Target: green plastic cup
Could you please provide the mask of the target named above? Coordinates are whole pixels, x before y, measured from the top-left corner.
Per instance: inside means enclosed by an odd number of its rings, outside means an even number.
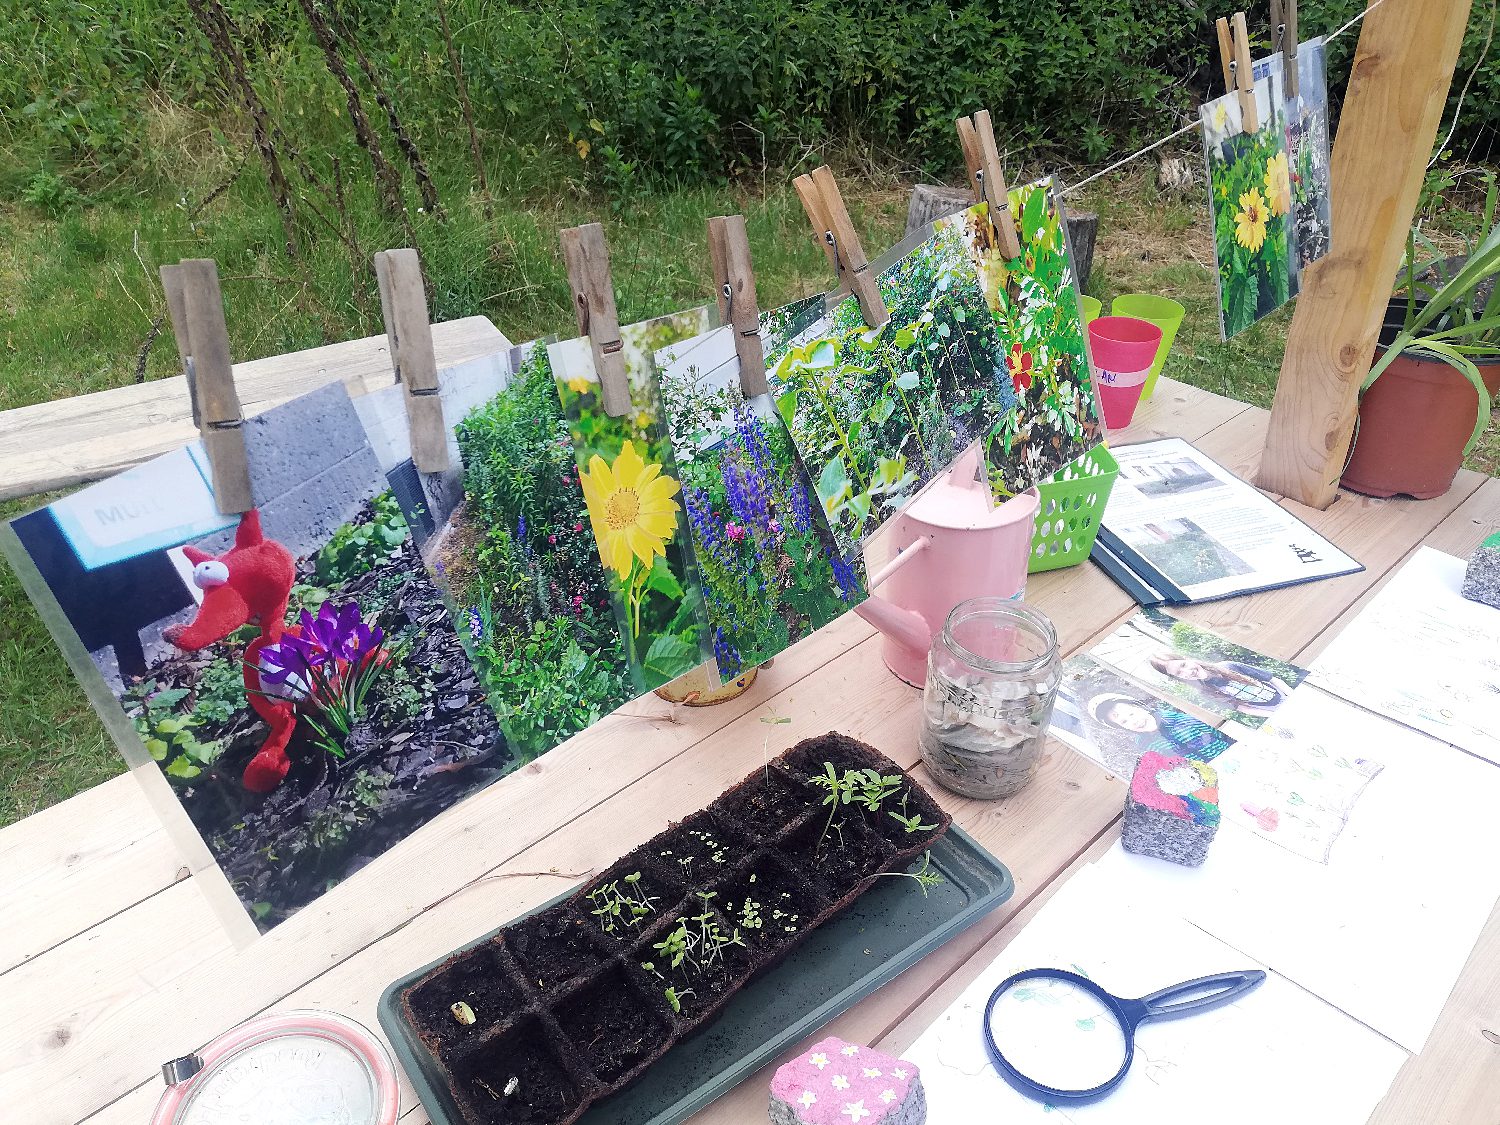
[[[1099,299],[1082,293],[1080,297],[1082,318],[1085,326],[1091,321],[1099,317],[1102,313],[1102,304]]]
[[[1142,400],[1150,398],[1185,313],[1184,306],[1170,299],[1150,294],[1122,294],[1113,300],[1111,310],[1114,316],[1126,316],[1148,321],[1162,329],[1162,341],[1155,360],[1150,370],[1142,392]]]

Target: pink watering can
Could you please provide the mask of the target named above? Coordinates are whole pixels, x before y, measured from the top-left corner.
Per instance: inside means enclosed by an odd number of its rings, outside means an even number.
[[[895,558],[869,577],[871,591],[880,586],[881,596],[872,595],[854,611],[884,634],[884,661],[893,673],[905,682],[921,688],[925,681],[929,651],[955,604],[976,597],[1018,598],[1024,591],[1039,495],[1034,488],[992,508],[986,484],[977,478],[978,450],[972,448],[892,521],[882,535],[890,535]]]

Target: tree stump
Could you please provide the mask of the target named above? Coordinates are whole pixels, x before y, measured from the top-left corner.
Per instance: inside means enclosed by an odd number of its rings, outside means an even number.
[[[915,185],[909,203],[905,234],[909,236],[925,228],[934,222],[967,208],[973,201],[972,194],[965,190],[936,185]],[[1094,213],[1078,212],[1068,214],[1067,225],[1073,263],[1080,289],[1087,290],[1096,241],[1098,218]]]

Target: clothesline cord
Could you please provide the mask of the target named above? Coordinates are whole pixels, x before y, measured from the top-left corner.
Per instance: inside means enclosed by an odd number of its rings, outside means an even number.
[[[1173,140],[1200,129],[1200,123],[1194,122],[1113,163],[1100,171],[1062,190],[1061,195],[1067,196],[1148,154]],[[1326,37],[1325,42],[1330,42],[1347,32],[1387,0],[1374,0],[1370,5],[1341,27]]]

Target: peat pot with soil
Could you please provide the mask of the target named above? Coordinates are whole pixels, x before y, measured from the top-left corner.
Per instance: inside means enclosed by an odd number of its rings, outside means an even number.
[[[467,1125],[569,1125],[594,1102],[630,1084],[675,1043],[707,1026],[751,977],[782,960],[814,929],[850,905],[880,877],[911,878],[923,893],[936,878],[924,854],[949,828],[949,818],[923,789],[891,761],[861,742],[832,733],[802,742],[730,788],[710,805],[633,850],[565,899],[502,928],[492,937],[447,959],[397,995],[401,1015],[430,1054],[433,1067]]]

